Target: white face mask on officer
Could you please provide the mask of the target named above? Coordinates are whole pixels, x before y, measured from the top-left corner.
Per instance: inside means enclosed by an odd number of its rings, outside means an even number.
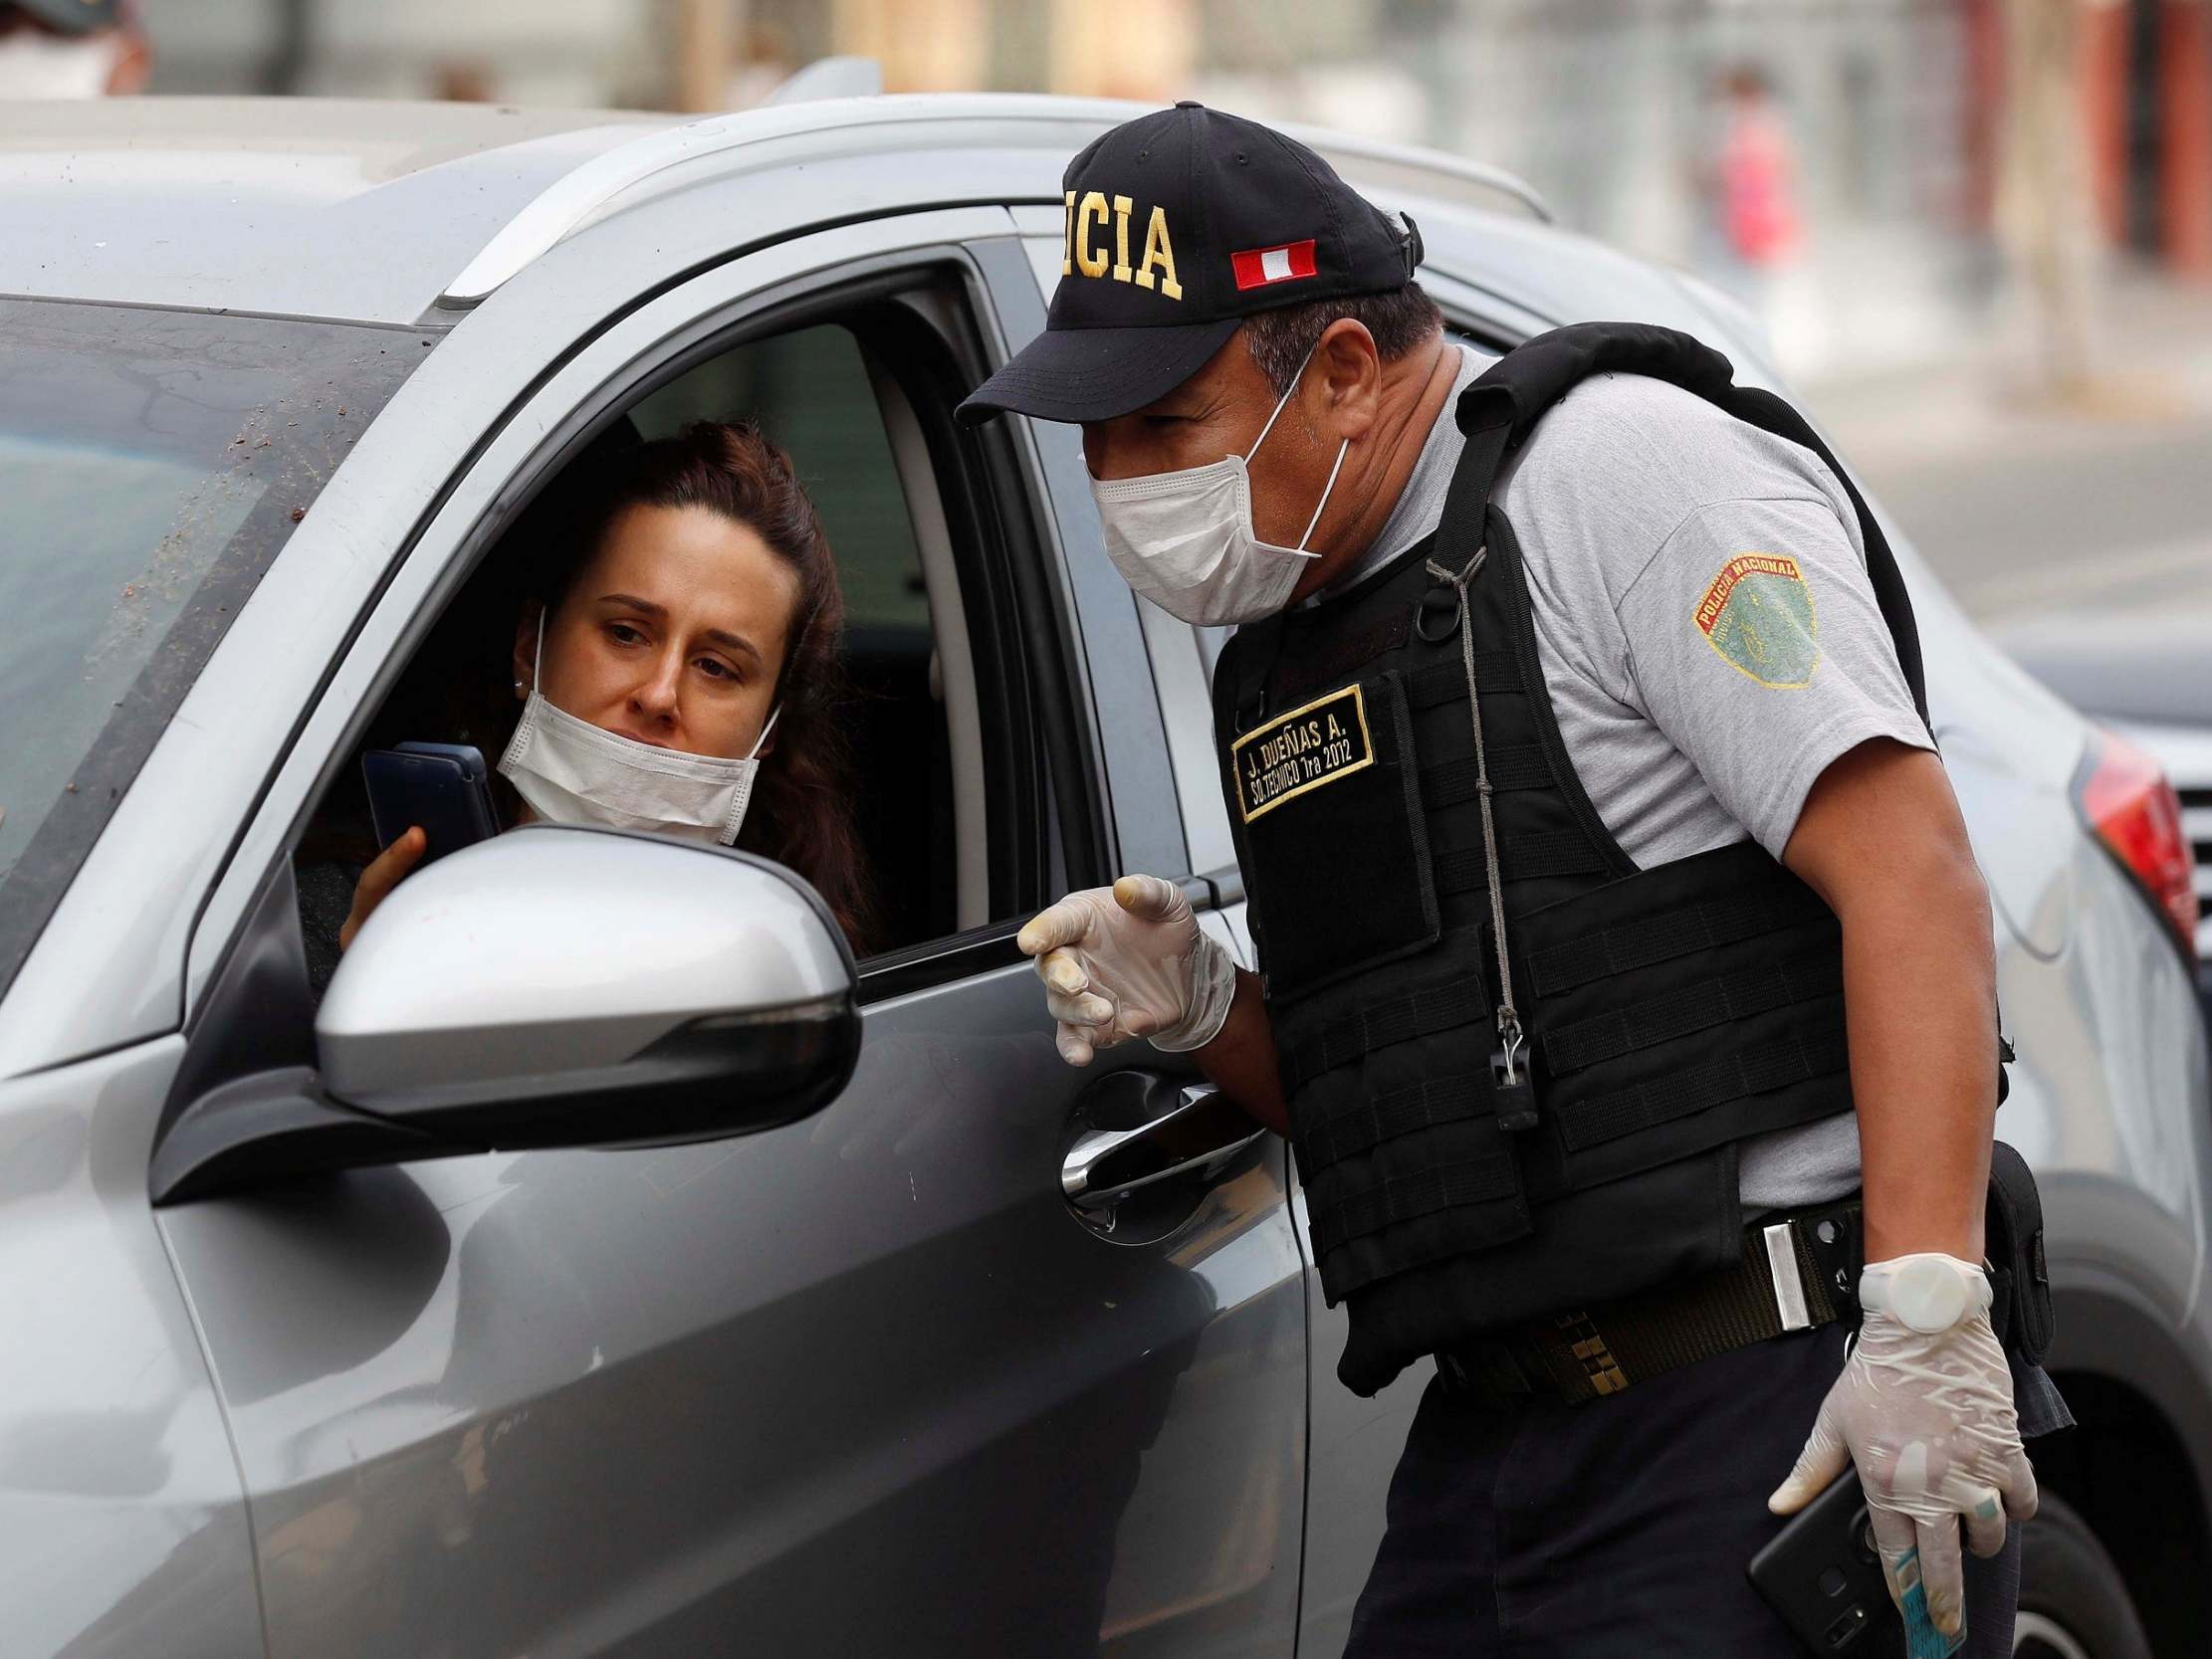
[[[1306,562],[1320,555],[1304,550],[1328,501],[1351,440],[1344,439],[1316,508],[1295,549],[1261,541],[1253,529],[1247,465],[1286,406],[1313,354],[1310,350],[1249,451],[1205,466],[1111,482],[1090,481],[1109,556],[1132,589],[1182,620],[1199,625],[1240,624],[1257,620],[1284,608]]]
[[[553,707],[538,687],[546,618],[541,613],[532,688],[520,723],[497,767],[540,818],[553,823],[650,831],[727,845],[737,839],[761,764],[760,752],[780,711],[773,710],[749,755],[733,758],[694,755],[641,742],[605,729]]]
[[[120,43],[111,31],[78,37],[63,37],[24,27],[0,38],[0,100],[94,99],[105,95],[121,56]]]

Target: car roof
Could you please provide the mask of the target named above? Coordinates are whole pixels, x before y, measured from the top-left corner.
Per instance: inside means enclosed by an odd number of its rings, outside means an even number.
[[[1,294],[412,324],[477,298],[588,220],[668,180],[774,170],[873,143],[947,150],[949,190],[967,200],[1056,199],[1059,168],[1091,135],[1147,106],[1111,101],[1013,95],[925,95],[836,99],[773,105],[703,120],[648,112],[529,110],[486,104],[285,99],[127,99],[96,102],[0,103],[0,287]],[[1439,155],[1296,128],[1357,185],[1467,205],[1543,213],[1532,192],[1504,174]]]
[[[145,98],[87,102],[0,103],[0,294],[406,322],[527,201],[580,164],[671,118],[590,111],[524,111],[500,106],[313,100]]]

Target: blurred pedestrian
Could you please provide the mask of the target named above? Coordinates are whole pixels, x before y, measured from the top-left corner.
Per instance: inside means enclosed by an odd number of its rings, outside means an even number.
[[[152,67],[152,48],[141,27],[134,0],[16,0],[0,4],[0,99],[81,99],[138,94],[145,89]]]
[[[1763,72],[1746,64],[1731,71],[1726,80],[1727,121],[1722,138],[1719,166],[1724,223],[1732,250],[1747,264],[1763,268],[1782,263],[1797,250],[1800,228],[1795,203],[1794,165],[1789,131]]]

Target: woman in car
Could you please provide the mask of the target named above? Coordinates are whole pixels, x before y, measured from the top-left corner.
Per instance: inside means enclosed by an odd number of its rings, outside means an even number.
[[[525,520],[526,542],[542,534],[553,543],[550,559],[525,546],[529,593],[512,635],[513,696],[522,713],[497,768],[514,792],[499,791],[510,824],[538,820],[651,830],[742,847],[786,865],[813,885],[861,953],[872,923],[868,881],[850,809],[847,752],[836,719],[843,688],[841,644],[843,601],[830,548],[786,456],[750,424],[699,423],[670,438],[599,452]],[[311,954],[333,959],[425,851],[424,831],[411,827],[361,872],[334,939],[311,940]]]

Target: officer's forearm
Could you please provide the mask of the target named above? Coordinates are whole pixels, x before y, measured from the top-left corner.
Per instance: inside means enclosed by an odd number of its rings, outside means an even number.
[[[1934,756],[1879,741],[1842,758],[1817,783],[1784,859],[1824,896],[1842,924],[1850,1069],[1861,1138],[1869,1261],[1928,1250],[1980,1260],[1995,1095],[1996,1033],[1991,912],[1948,782]]]
[[[1257,976],[1239,968],[1229,1015],[1213,1041],[1196,1051],[1197,1061],[1222,1094],[1259,1122],[1279,1134],[1287,1135],[1287,1119],[1267,1010]]]
[[[1995,1094],[1995,1003],[1990,911],[1980,875],[1962,849],[1927,848],[1888,867],[1892,883],[1854,897],[1844,921],[1845,983],[1851,1072],[1860,1128],[1866,1200],[1867,1259],[1878,1261],[1912,1252],[1941,1251],[1968,1261],[1980,1261]]]

